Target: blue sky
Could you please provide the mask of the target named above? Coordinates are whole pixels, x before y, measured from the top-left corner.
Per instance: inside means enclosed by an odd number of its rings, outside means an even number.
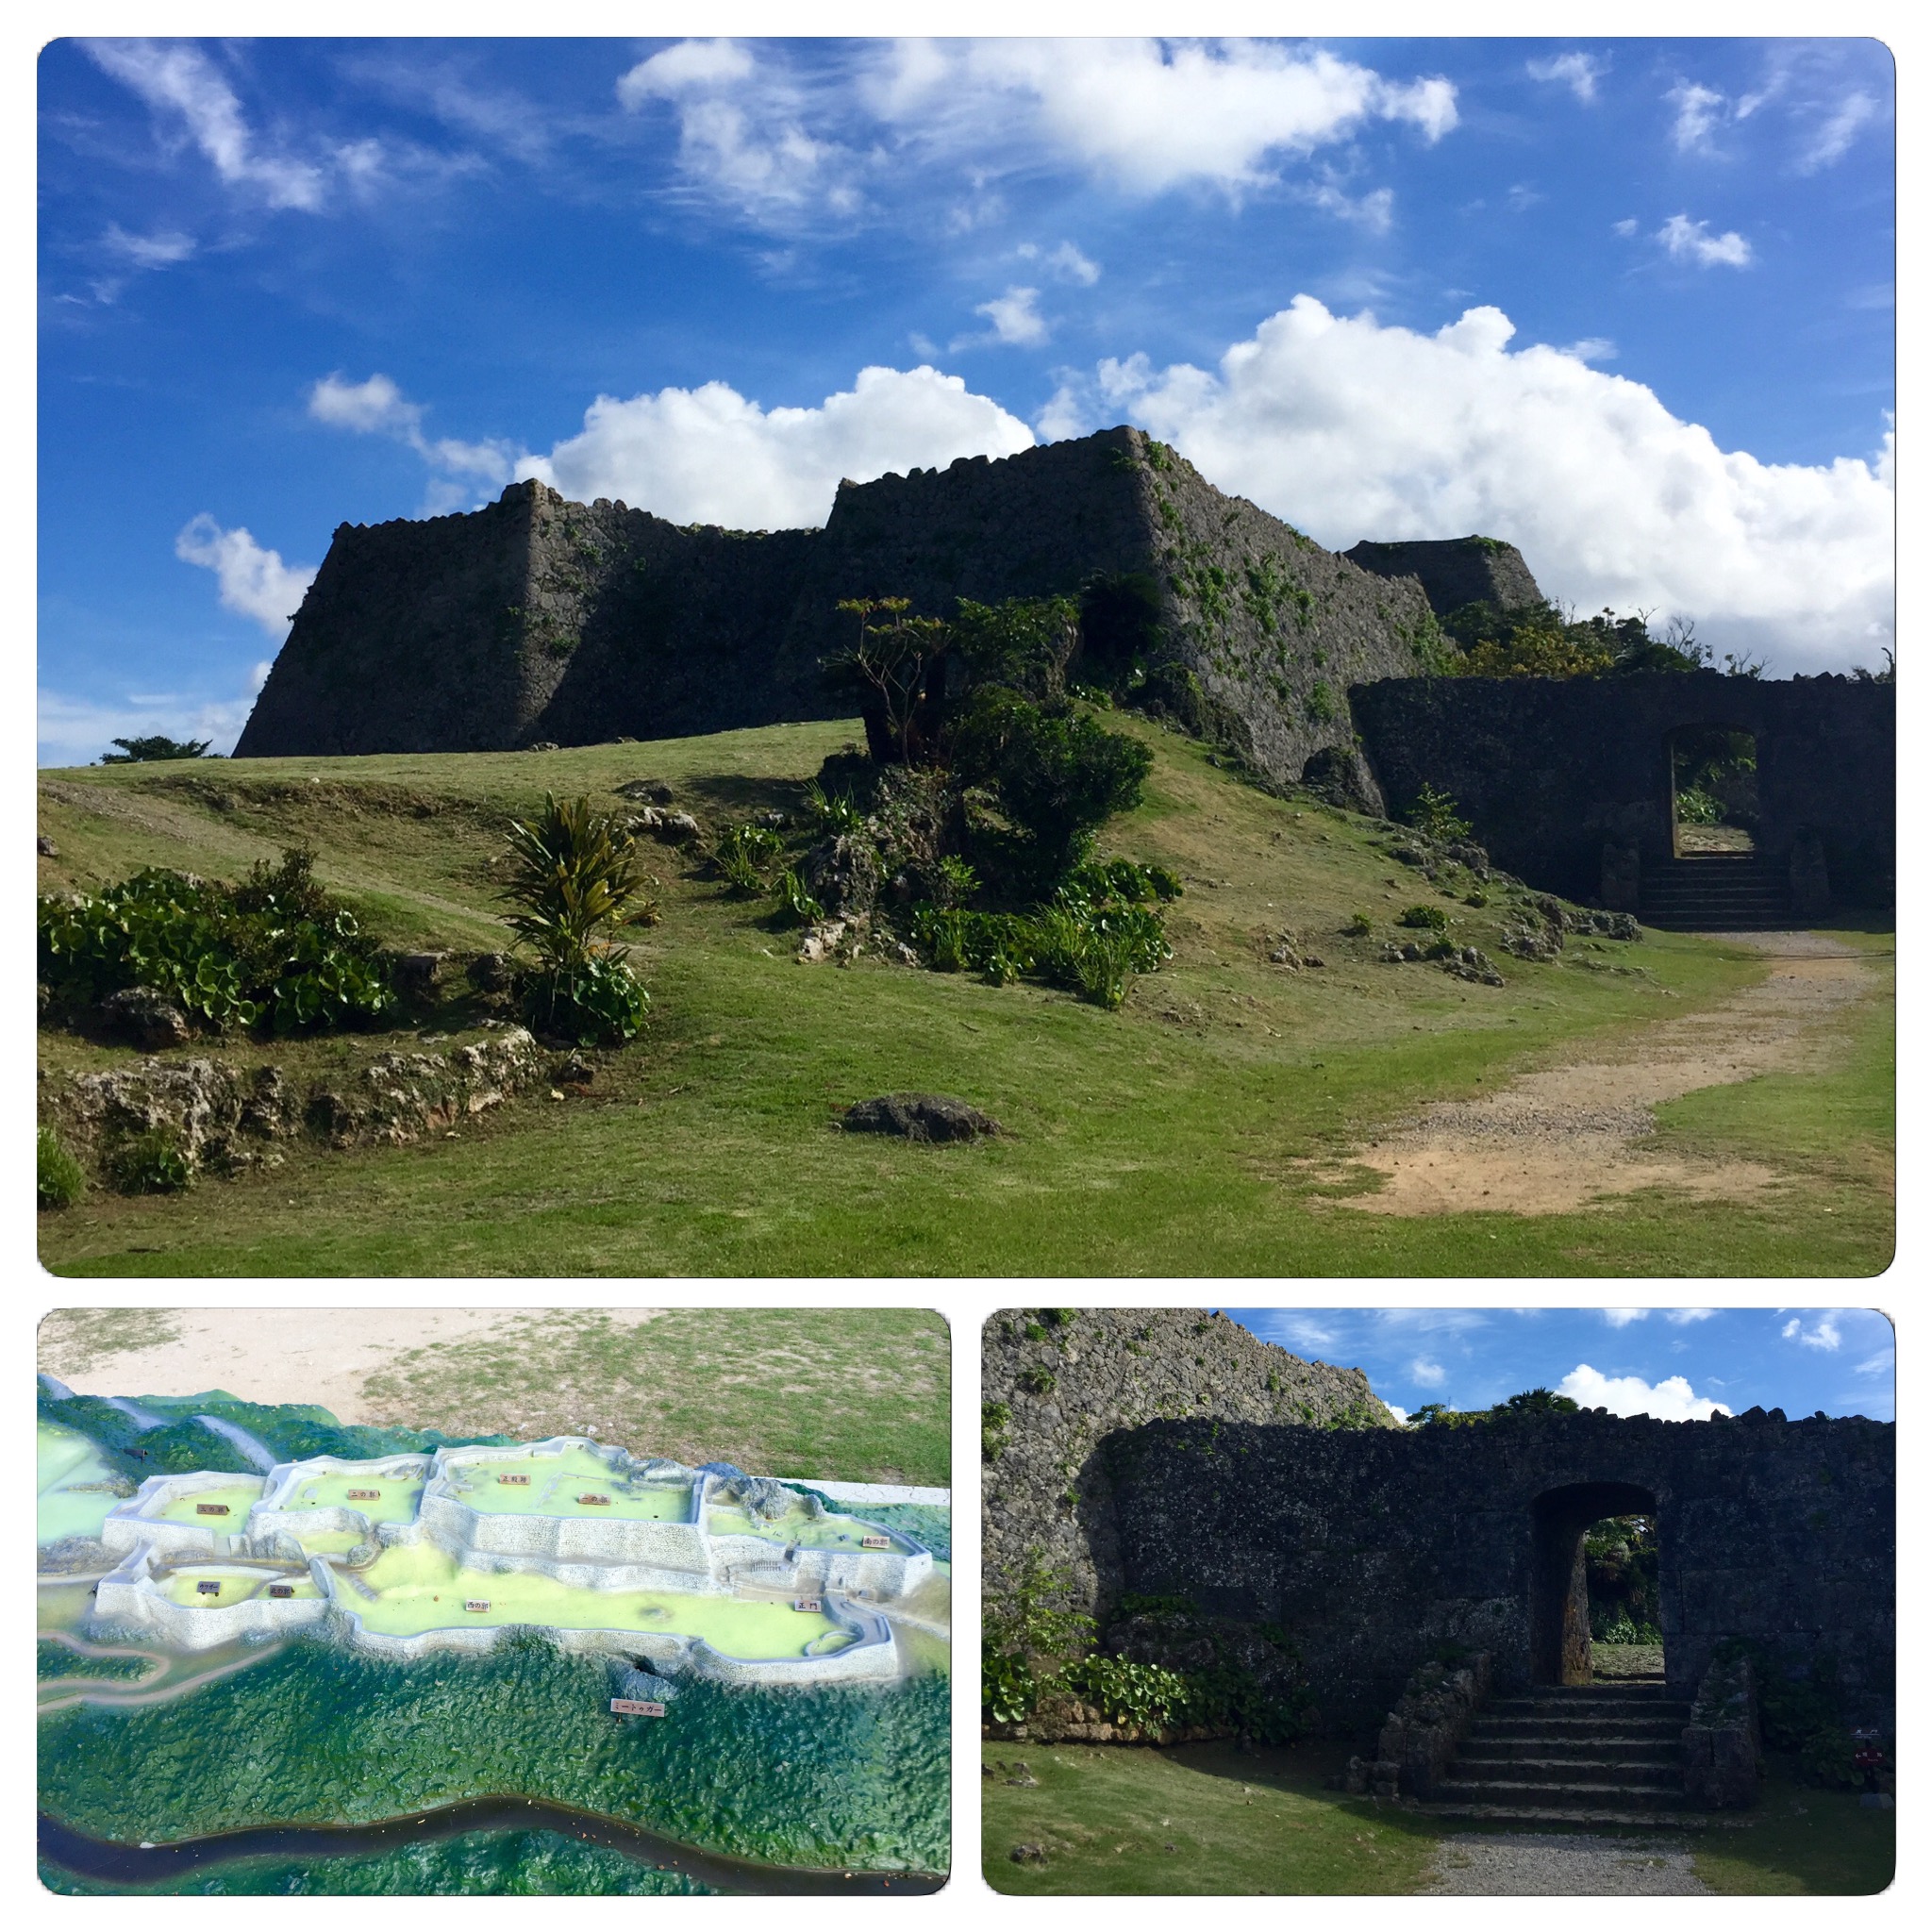
[[[52,43],[41,57],[41,756],[79,760],[138,728],[232,738],[335,525],[470,508],[527,474],[677,517],[762,527],[822,522],[837,481],[1136,422],[1176,443],[1208,475],[1342,548],[1364,536],[1494,534],[1520,542],[1547,592],[1578,606],[1688,614],[1712,645],[1764,656],[1775,672],[1878,662],[1891,627],[1892,71],[1875,42],[286,42]]]
[[[1793,1419],[1819,1411],[1889,1421],[1894,1418],[1893,1337],[1888,1318],[1874,1310],[1799,1308],[1225,1308],[1227,1314],[1258,1336],[1305,1357],[1364,1370],[1376,1395],[1407,1415],[1430,1401],[1454,1408],[1484,1407],[1526,1389],[1546,1387],[1573,1396],[1582,1406],[1675,1420],[1779,1407]]]

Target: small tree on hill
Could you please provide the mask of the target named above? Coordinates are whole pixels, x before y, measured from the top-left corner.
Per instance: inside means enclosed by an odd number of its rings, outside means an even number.
[[[131,739],[116,738],[109,741],[121,749],[105,753],[97,762],[103,764],[174,760],[200,758],[208,755],[211,741],[175,741],[160,734]]]
[[[824,669],[833,686],[869,695],[881,716],[883,733],[900,762],[912,762],[915,720],[927,695],[931,674],[950,643],[950,629],[941,620],[909,615],[909,598],[841,599],[836,608],[858,615],[858,637],[852,647],[827,660]]]

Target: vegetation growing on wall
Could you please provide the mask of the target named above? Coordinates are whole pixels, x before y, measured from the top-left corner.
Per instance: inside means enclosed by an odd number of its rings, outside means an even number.
[[[1499,677],[1553,677],[1605,676],[1646,673],[1685,673],[1718,667],[1711,648],[1697,641],[1690,622],[1673,618],[1659,634],[1650,628],[1650,613],[1641,612],[1619,617],[1609,608],[1585,619],[1546,601],[1502,608],[1485,600],[1460,606],[1441,619],[1441,631],[1452,648],[1437,666],[1447,675]],[[1730,654],[1721,667],[1727,675],[1756,677],[1762,666]]]

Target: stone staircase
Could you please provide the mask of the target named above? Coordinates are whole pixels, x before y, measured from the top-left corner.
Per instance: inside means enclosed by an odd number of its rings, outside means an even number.
[[[1431,1814],[1531,1824],[1568,1824],[1692,1826],[1709,1822],[1705,1814],[1685,1809],[1681,1735],[1690,1716],[1690,1702],[1672,1697],[1662,1680],[1639,1680],[1549,1688],[1492,1701],[1476,1715],[1455,1760],[1425,1807]]]
[[[1698,855],[1646,868],[1641,881],[1641,922],[1662,930],[1781,930],[1794,924],[1790,882],[1779,867],[1754,852]]]

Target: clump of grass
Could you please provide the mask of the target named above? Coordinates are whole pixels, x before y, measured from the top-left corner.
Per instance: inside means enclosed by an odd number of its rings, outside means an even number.
[[[1355,910],[1343,927],[1344,934],[1355,937],[1368,937],[1374,932],[1374,922],[1366,911]]]
[[[122,1191],[131,1193],[164,1193],[183,1191],[192,1184],[192,1167],[175,1131],[161,1125],[125,1140],[112,1148],[105,1162],[109,1177]]]
[[[38,1128],[36,1142],[37,1163],[38,1205],[40,1209],[60,1209],[74,1205],[86,1191],[86,1176],[80,1163],[66,1148],[54,1129],[44,1126]]]
[[[1440,907],[1417,904],[1406,908],[1399,914],[1397,924],[1408,928],[1427,930],[1440,933],[1445,931],[1449,923],[1448,914]]]

